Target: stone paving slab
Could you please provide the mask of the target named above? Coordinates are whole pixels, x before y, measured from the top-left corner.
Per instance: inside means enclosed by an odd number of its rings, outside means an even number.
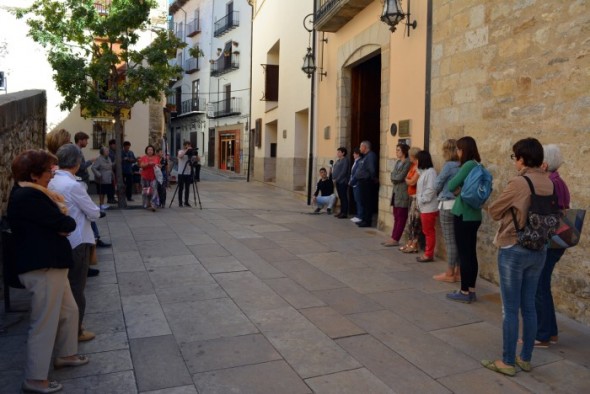
[[[294,260],[272,261],[270,262],[273,266],[298,283],[303,287],[309,291],[341,288],[346,287],[346,285],[320,270],[314,267],[310,264],[299,259],[292,259]]]
[[[265,335],[283,357],[303,379],[328,374],[358,368],[362,366],[338,345],[318,329],[308,329],[266,332]]]
[[[62,381],[64,388],[63,393],[74,394],[100,393],[119,394],[133,394],[137,393],[136,381],[132,370],[126,371],[104,374],[105,375],[100,374],[85,376],[80,378]]]
[[[121,300],[123,305],[123,309],[125,317],[126,327],[129,338],[138,338],[171,334],[171,330],[157,298],[155,294],[150,294],[146,295],[141,295],[122,297]]]
[[[324,302],[289,278],[277,278],[275,279],[268,279],[263,281],[265,283],[292,306],[297,309],[314,307],[319,306],[325,306]]]
[[[173,387],[180,385],[186,385],[193,382],[175,340],[172,335],[164,335],[146,338],[132,339],[130,342],[130,349],[139,391],[145,391]]]
[[[389,311],[378,311],[348,315],[351,320],[393,350],[431,376],[437,378],[451,374],[472,370],[480,367],[479,362],[469,357],[464,353],[449,345],[402,318]]]
[[[430,331],[442,328],[451,327],[472,323],[480,321],[477,317],[462,310],[457,308],[456,304],[431,296],[416,288],[387,292],[370,294],[369,297],[384,307],[401,316],[426,331]]]
[[[441,384],[417,367],[386,346],[370,335],[361,335],[353,337],[340,339],[336,342],[360,362],[377,377],[397,393],[449,393],[450,391]]]
[[[494,394],[503,393],[526,394],[531,394],[531,392],[519,384],[522,373],[519,373],[515,378],[505,376],[483,368],[479,368],[471,371],[455,374],[438,379],[438,381],[452,392],[458,394],[473,394],[475,390],[479,394]]]
[[[313,308],[302,309],[298,312],[302,314],[324,333],[333,339],[358,335],[367,333],[364,330],[357,326],[340,313],[329,307],[317,307]]]
[[[355,394],[360,393],[383,394],[394,394],[395,392],[388,387],[374,375],[365,368],[361,368],[350,371],[347,371],[306,379],[306,383],[311,387],[313,391],[317,393],[336,394]]]
[[[217,394],[239,393],[244,394],[300,394],[311,393],[310,389],[284,361],[274,361],[267,363],[238,367],[212,372],[208,372],[194,375],[193,379],[197,388],[200,393]]]
[[[180,344],[202,340],[219,338],[229,336],[234,336],[258,333],[256,328],[239,309],[234,302],[227,298],[216,299],[168,304],[163,305],[163,309],[176,340]]]
[[[216,283],[204,284],[198,284],[190,283],[184,285],[172,287],[158,288],[156,290],[156,294],[161,304],[165,304],[182,302],[199,301],[211,299],[228,297],[226,292]]]
[[[153,390],[141,392],[141,394],[198,394],[195,386],[191,384],[191,385],[186,386],[182,386],[171,388],[164,389],[160,390]]]
[[[282,358],[263,335],[259,334],[229,337],[211,340],[185,343],[181,346],[182,353],[189,371],[193,374],[197,373],[263,363],[271,361],[281,360]]]
[[[338,312],[344,315],[363,312],[375,311],[384,309],[384,307],[369,297],[358,292],[350,288],[337,288],[339,289],[319,290],[312,293],[332,308]]]

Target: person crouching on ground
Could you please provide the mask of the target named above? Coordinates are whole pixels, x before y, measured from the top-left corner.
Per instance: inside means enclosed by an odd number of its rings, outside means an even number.
[[[82,342],[93,339],[95,334],[83,328],[83,320],[85,311],[86,301],[84,292],[85,290],[87,274],[90,262],[92,248],[95,241],[90,222],[101,218],[101,211],[88,194],[83,183],[77,181],[75,175],[80,165],[80,157],[77,149],[72,143],[59,148],[57,152],[59,169],[49,184],[49,189],[64,196],[69,216],[76,220],[76,229],[67,237],[72,247],[73,264],[68,273],[68,277],[73,295],[79,310],[78,340]]]
[[[317,184],[312,203],[317,205],[317,207],[314,211],[314,213],[319,213],[323,207],[327,205],[327,213],[331,215],[333,206],[336,200],[336,197],[334,193],[334,187],[331,170],[329,176],[325,168],[322,168],[319,170],[320,178],[317,183]]]
[[[60,391],[63,387],[59,382],[47,380],[52,356],[56,355],[53,361],[54,368],[87,364],[89,360],[86,356],[78,355],[78,309],[72,293],[68,279],[68,269],[72,267],[72,249],[66,237],[76,229],[76,221],[68,215],[63,196],[46,189],[53,175],[53,168],[57,163],[57,157],[43,150],[28,150],[17,156],[12,163],[12,172],[15,184],[10,194],[7,211],[7,215],[13,235],[15,255],[14,261],[20,281],[32,295],[31,303],[30,324],[27,342],[27,360],[25,368],[25,380],[22,385],[23,391],[42,393],[50,393]]]

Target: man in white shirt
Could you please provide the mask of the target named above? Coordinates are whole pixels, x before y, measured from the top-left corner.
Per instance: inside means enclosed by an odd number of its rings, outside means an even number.
[[[92,247],[95,241],[94,235],[90,223],[104,215],[90,197],[83,183],[78,182],[75,175],[80,166],[80,156],[78,148],[70,143],[58,148],[57,154],[59,167],[49,185],[49,189],[59,193],[64,196],[69,216],[76,220],[76,229],[68,237],[72,250],[74,263],[68,274],[71,289],[79,309],[79,341],[88,341],[95,337],[94,333],[84,330],[82,323],[86,304],[84,292],[89,265]]]

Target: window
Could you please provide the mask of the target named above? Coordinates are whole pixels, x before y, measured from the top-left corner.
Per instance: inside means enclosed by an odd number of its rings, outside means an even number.
[[[278,97],[279,89],[278,91],[279,83],[279,65],[265,64],[267,65],[263,65],[265,76],[265,88],[264,95],[261,101],[278,101]]]
[[[262,120],[261,118],[257,118],[255,122],[255,143],[256,147],[261,148],[261,139]]]
[[[98,149],[102,146],[107,146],[108,140],[115,138],[114,123],[109,121],[93,121],[92,144],[92,149]]]

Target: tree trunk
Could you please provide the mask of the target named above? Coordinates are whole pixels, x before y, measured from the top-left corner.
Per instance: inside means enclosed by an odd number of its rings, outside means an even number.
[[[113,114],[115,122],[116,155],[115,160],[115,170],[117,182],[117,187],[118,207],[122,209],[127,208],[127,203],[125,189],[125,183],[123,178],[122,167],[122,162],[124,126],[121,120],[121,110],[118,108],[116,108]]]

